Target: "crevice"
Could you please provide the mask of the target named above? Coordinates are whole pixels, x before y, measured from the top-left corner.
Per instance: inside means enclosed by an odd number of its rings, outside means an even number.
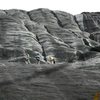
[[[42,55],[43,55],[45,61],[47,62],[46,53],[43,46],[41,46],[43,51]]]
[[[48,30],[48,27],[44,25],[44,27],[48,33],[52,33]]]
[[[83,39],[85,38],[82,39],[84,43],[86,46],[90,46],[88,41],[86,40],[88,39]]]
[[[90,39],[95,41],[95,37],[93,33],[91,33],[89,37]],[[97,41],[96,40],[96,42],[97,42]]]
[[[43,56],[45,61],[47,61],[46,56],[46,55],[43,45],[38,41],[40,41],[37,35],[38,34],[34,34],[36,35],[36,40],[41,46],[43,53],[42,51],[42,56]],[[28,31],[33,33],[29,28],[27,25],[23,25],[27,28]]]
[[[24,23],[25,28],[30,32],[29,27]]]
[[[89,41],[88,39],[83,38],[83,40],[82,38],[83,42],[86,46],[93,47]]]
[[[42,44],[38,41],[40,41],[37,35],[36,34],[36,39],[37,39],[39,44],[40,44],[42,48],[42,52],[43,50],[42,55],[43,56],[45,61],[47,62],[46,55],[43,45],[41,45]]]
[[[55,13],[56,12],[51,11],[51,12],[57,20],[58,25],[62,28],[63,28],[63,26],[61,22]]]
[[[27,14],[31,21],[33,21],[33,19],[31,17],[30,12],[27,12]]]
[[[79,25],[77,20],[76,17],[77,16],[74,16],[74,20],[78,26],[81,31],[83,31],[80,27],[80,25]]]

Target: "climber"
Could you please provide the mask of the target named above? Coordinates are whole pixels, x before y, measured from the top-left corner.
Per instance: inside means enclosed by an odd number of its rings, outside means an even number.
[[[55,64],[55,58],[51,56],[49,56],[48,59],[49,63],[54,64]]]

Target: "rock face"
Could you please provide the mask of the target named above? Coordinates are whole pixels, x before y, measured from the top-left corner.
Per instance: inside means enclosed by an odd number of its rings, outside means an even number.
[[[85,12],[75,16],[71,14],[61,11],[52,11],[48,9],[39,9],[28,11],[12,9],[13,10],[0,10],[0,100],[74,100],[88,100],[92,100],[95,94],[100,91],[100,67],[99,69],[100,61],[100,34],[99,36],[100,30],[100,13],[98,12],[93,13]],[[46,64],[50,62],[50,56],[54,59],[56,64]]]
[[[75,60],[83,60],[85,59],[80,59],[81,55],[85,55],[86,60],[88,58],[85,54],[89,53],[93,54],[97,52],[93,52],[91,53],[90,47],[85,44],[83,40],[84,39],[88,39],[88,41],[92,46],[96,46],[99,45],[99,39],[98,41],[99,35],[99,20],[98,22],[99,17],[99,13],[83,13],[79,15],[74,16],[68,13],[60,11],[52,11],[48,9],[39,9],[27,12],[22,10],[17,10],[13,9],[11,10],[1,10],[0,13],[0,43],[1,47],[0,48],[1,53],[0,55],[1,59],[4,59],[8,60],[13,59],[27,55],[29,55],[29,57],[25,60],[29,59],[31,64],[32,63],[36,63],[37,62],[37,58],[39,58],[41,62],[47,62],[49,56],[53,56],[55,58],[56,62],[72,62]],[[78,54],[77,56],[77,52],[81,52]]]
[[[99,42],[100,40],[100,34],[99,36],[100,30],[100,13],[98,12],[93,13],[85,12],[81,13],[83,14],[76,15],[76,19],[79,26],[82,31],[85,31],[90,33],[90,37],[91,39],[96,41]]]

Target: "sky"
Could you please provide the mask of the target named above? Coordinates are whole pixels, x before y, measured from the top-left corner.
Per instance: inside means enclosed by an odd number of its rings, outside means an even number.
[[[100,0],[1,0],[0,3],[0,9],[6,10],[7,9],[18,9],[27,10],[27,11],[39,8],[47,8],[53,10],[59,10],[64,11],[70,13],[74,15],[76,14],[80,14],[82,12],[100,12]]]

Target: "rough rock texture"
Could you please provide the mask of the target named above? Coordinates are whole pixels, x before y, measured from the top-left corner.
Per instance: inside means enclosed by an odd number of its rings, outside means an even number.
[[[10,10],[0,10],[0,100],[74,100],[93,100],[95,94],[100,92],[100,37],[99,32],[100,34],[100,13],[98,12],[93,13],[85,12],[75,16],[71,14],[61,11],[52,11],[48,9],[38,9],[30,11],[12,9]],[[46,64],[50,61],[49,57],[54,57],[56,64]],[[36,63],[41,63],[37,65]]]
[[[90,33],[90,37],[91,39],[96,41],[99,42],[100,42],[100,34],[99,36],[100,30],[100,13],[98,12],[94,12],[96,13],[92,12],[94,13],[84,12],[82,14],[76,15],[76,19],[79,26],[82,31],[85,31]]]
[[[5,62],[5,64],[1,65],[0,66],[0,99],[3,100],[52,100],[72,100],[74,97],[74,100],[92,100],[97,92],[99,93],[100,89],[100,69],[99,67],[100,63],[98,62],[94,62],[93,64],[94,59],[91,60],[86,62],[81,62],[70,64],[57,64],[53,65],[49,64],[50,65],[45,64],[39,65],[32,65],[13,63],[9,63]],[[90,64],[87,62],[93,62]],[[87,64],[83,64],[83,63],[87,63]]]
[[[99,23],[98,25],[98,30],[96,25],[96,18],[91,18],[92,14],[84,13],[83,14],[74,16],[68,13],[60,11],[52,11],[48,9],[38,9],[27,12],[22,10],[17,10],[13,9],[11,10],[1,10],[0,17],[0,43],[1,47],[0,48],[1,53],[0,55],[1,59],[7,59],[5,60],[14,59],[17,57],[21,57],[27,55],[29,55],[29,59],[31,63],[36,63],[36,58],[38,58],[43,62],[47,62],[49,56],[53,56],[56,60],[56,62],[72,62],[78,58],[78,60],[84,60],[83,56],[85,55],[86,60],[87,59],[92,58],[87,56],[89,56],[89,54],[94,56],[97,52],[92,51],[90,50],[90,46],[85,44],[83,40],[83,39],[87,39],[90,44],[92,47],[100,45],[97,38],[100,38],[95,34],[99,34],[97,32],[99,29]],[[96,16],[98,16],[98,13],[96,13]],[[94,35],[93,33],[94,30]]]

